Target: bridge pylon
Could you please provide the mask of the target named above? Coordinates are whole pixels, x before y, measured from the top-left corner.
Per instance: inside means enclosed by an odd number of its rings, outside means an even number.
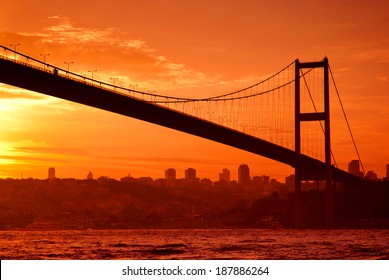
[[[295,183],[296,205],[296,220],[297,226],[301,221],[302,210],[301,199],[301,182],[305,180],[325,180],[326,184],[326,227],[332,227],[334,222],[334,210],[333,196],[334,192],[332,182],[331,152],[330,129],[330,109],[329,86],[329,66],[328,59],[325,57],[321,62],[301,62],[297,59],[295,62],[295,151],[297,154],[301,154],[301,123],[315,121],[324,121],[324,150],[325,168],[324,172],[320,171],[310,170],[307,166],[295,165]],[[301,72],[302,69],[312,69],[314,68],[323,68],[324,106],[324,110],[320,112],[301,112],[300,84]]]

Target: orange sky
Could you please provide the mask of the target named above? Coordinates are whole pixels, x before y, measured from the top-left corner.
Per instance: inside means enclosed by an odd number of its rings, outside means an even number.
[[[141,89],[182,96],[211,96],[250,85],[257,77],[273,74],[297,58],[303,61],[320,60],[326,55],[329,59],[366,171],[373,170],[382,178],[389,160],[389,150],[387,146],[389,138],[389,1],[293,1],[293,6],[287,1],[123,1],[100,1],[13,0],[3,3],[0,12],[0,43],[6,46],[19,43],[18,51],[40,58],[39,54],[51,53],[46,59],[50,63],[64,67],[64,61],[74,61],[70,70],[86,74],[95,69],[94,78],[109,81],[109,77],[118,77],[117,84],[122,85],[137,84]],[[162,177],[166,168],[176,167],[178,177],[184,177],[184,169],[191,167],[198,169],[198,177],[216,179],[222,168],[230,168],[235,179],[239,163],[248,163],[253,175],[267,174],[282,181],[285,176],[294,172],[291,168],[264,158],[179,132],[106,112],[0,84],[0,177],[28,177],[47,178],[47,168],[55,165],[58,177],[85,178],[90,170],[96,177],[106,175],[117,178],[128,175]],[[339,166],[345,170],[349,161],[357,157],[346,135],[344,123],[334,107],[332,119],[332,147]]]

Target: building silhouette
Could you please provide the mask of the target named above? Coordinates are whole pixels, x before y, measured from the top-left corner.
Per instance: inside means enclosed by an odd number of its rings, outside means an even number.
[[[219,181],[231,182],[230,181],[230,170],[225,168],[221,171],[223,172],[219,174]]]
[[[176,170],[174,168],[170,168],[166,170],[165,171],[165,179],[168,187],[169,186],[173,186],[176,182]]]
[[[87,175],[87,180],[93,180],[93,173],[91,172],[90,171]]]
[[[359,177],[363,177],[363,173],[360,170],[360,164],[359,160],[352,160],[348,165],[348,169],[349,173],[353,174],[354,175]]]
[[[189,168],[185,170],[185,179],[189,181],[195,181],[196,179],[196,170],[192,168]]]
[[[366,179],[370,181],[377,181],[378,179],[378,178],[377,174],[373,171],[368,171],[366,174]]]
[[[55,179],[55,169],[54,167],[50,167],[48,170],[48,179],[51,180]]]
[[[250,173],[249,168],[247,164],[243,164],[239,166],[238,171],[238,184],[241,185],[250,185],[251,181]]]
[[[200,185],[203,187],[207,188],[211,188],[213,184],[213,183],[210,179],[206,178],[201,178],[203,179],[199,180]]]
[[[200,180],[196,175],[196,170],[193,168],[189,168],[185,170],[185,180],[184,184],[188,186],[191,186],[198,185]]]
[[[295,186],[295,174],[294,174],[287,176],[285,179],[285,184],[288,188],[293,189]]]

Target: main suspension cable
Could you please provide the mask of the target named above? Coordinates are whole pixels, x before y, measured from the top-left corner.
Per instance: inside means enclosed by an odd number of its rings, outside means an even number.
[[[349,132],[350,135],[356,152],[359,162],[360,162],[363,174],[363,176],[365,176],[365,172],[363,164],[357,147],[353,134],[351,130],[350,124],[349,124],[347,116],[345,111],[343,105],[334,77],[330,65],[329,68],[331,76],[336,93],[342,110],[343,115],[345,119]]]

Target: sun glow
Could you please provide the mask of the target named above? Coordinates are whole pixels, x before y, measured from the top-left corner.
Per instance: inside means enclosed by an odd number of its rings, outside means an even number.
[[[11,159],[12,155],[13,155],[15,150],[14,149],[9,142],[5,142],[1,141],[0,144],[0,165],[5,165],[14,164],[15,162],[15,160]]]

